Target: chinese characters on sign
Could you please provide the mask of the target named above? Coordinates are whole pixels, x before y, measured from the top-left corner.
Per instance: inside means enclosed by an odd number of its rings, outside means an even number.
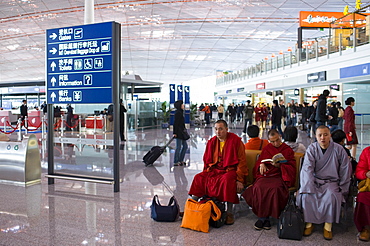
[[[48,103],[112,103],[112,82],[113,77],[112,60],[112,56],[114,22],[108,22],[88,25],[47,30],[47,99]]]

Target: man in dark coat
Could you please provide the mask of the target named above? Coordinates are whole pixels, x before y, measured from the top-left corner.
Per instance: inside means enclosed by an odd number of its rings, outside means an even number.
[[[271,122],[272,120],[272,129],[277,129],[281,136],[284,138],[284,136],[281,127],[282,111],[279,105],[277,100],[273,100],[272,115]]]
[[[322,94],[319,97],[317,103],[315,119],[316,121],[316,128],[320,126],[321,125],[325,125],[327,120],[328,120],[328,117],[326,113],[327,111],[327,97],[328,97],[330,93],[329,90],[324,90]]]
[[[22,105],[20,107],[20,116],[23,122],[23,120],[24,120],[27,115],[28,117],[28,113],[27,100],[23,100],[22,103]]]

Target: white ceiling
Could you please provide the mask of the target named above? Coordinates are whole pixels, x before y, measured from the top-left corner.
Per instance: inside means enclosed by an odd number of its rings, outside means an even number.
[[[297,39],[297,34],[299,11],[325,11],[342,12],[345,5],[350,5],[350,11],[354,10],[355,0],[348,1],[336,0],[269,0],[264,1],[254,0],[173,0],[165,1],[153,0],[121,1],[95,0],[95,22],[115,21],[120,23],[122,28],[122,71],[140,75],[143,80],[178,84],[193,79],[216,74],[216,70],[234,71],[246,68],[259,62],[265,57],[294,46]],[[84,23],[84,0],[0,0],[0,82],[45,80],[45,29],[79,25]],[[325,32],[313,30],[304,32],[304,38],[323,36]],[[363,6],[370,2],[362,0]]]

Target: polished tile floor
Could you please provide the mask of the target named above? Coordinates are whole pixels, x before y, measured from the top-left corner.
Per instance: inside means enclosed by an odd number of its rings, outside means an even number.
[[[325,241],[322,235],[322,225],[316,226],[313,234],[309,237],[304,237],[302,241],[294,241],[278,239],[276,231],[276,220],[272,220],[272,230],[257,231],[252,227],[257,218],[243,201],[234,207],[236,218],[235,224],[217,229],[212,228],[208,234],[180,228],[181,220],[171,223],[154,222],[150,217],[150,207],[153,197],[156,193],[164,205],[174,193],[183,209],[191,182],[195,174],[203,169],[202,157],[206,142],[213,134],[213,128],[191,128],[191,138],[188,142],[189,150],[186,156],[187,167],[173,166],[174,142],[152,167],[145,167],[142,161],[143,155],[154,145],[164,145],[171,137],[171,131],[164,129],[148,129],[129,132],[127,137],[128,141],[120,145],[120,175],[122,179],[120,186],[120,192],[114,193],[111,185],[91,183],[76,181],[56,180],[54,185],[48,185],[48,181],[45,177],[47,167],[44,141],[40,141],[43,171],[41,184],[25,187],[0,184],[0,246],[37,245],[188,245],[320,245],[345,245],[364,244],[356,238],[357,232],[353,224],[351,208],[346,211],[341,222],[333,227],[334,237],[332,241]],[[112,176],[113,151],[112,147],[102,145],[59,143],[55,147],[55,166],[57,171],[108,177]],[[86,139],[112,138],[103,134],[78,136]],[[241,136],[242,129],[239,124],[233,124],[229,130]],[[311,140],[301,131],[299,140],[307,146]],[[73,133],[65,136],[73,138]],[[243,135],[243,142],[248,141]],[[262,135],[266,138],[266,132]]]

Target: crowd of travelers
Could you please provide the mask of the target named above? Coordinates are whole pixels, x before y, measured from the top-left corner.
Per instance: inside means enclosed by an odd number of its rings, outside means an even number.
[[[290,126],[294,126],[306,132],[308,137],[316,141],[315,136],[316,128],[321,125],[327,125],[331,133],[338,129],[343,130],[352,137],[351,143],[352,155],[356,157],[356,147],[358,141],[355,129],[354,116],[354,112],[352,108],[354,105],[354,97],[349,97],[345,102],[347,111],[343,108],[341,102],[334,102],[328,103],[327,99],[329,95],[329,90],[324,90],[322,94],[315,100],[311,103],[305,102],[299,104],[293,100],[285,104],[283,100],[278,101],[274,99],[271,107],[269,103],[258,103],[254,106],[249,99],[245,104],[237,104],[231,103],[225,108],[223,104],[218,105],[205,103],[200,104],[199,111],[205,111],[205,122],[208,126],[212,118],[212,112],[217,112],[218,117],[214,121],[218,119],[224,119],[230,124],[236,122],[240,122],[244,121],[244,125],[242,134],[246,136],[246,130],[249,125],[255,124],[263,130],[273,129],[277,129],[280,135],[284,138],[283,128]],[[347,118],[345,125],[343,121]]]
[[[359,232],[358,236],[361,241],[370,241],[370,147],[364,148],[357,163],[356,150],[358,142],[356,131],[354,109],[355,101],[353,97],[347,98],[345,102],[346,108],[341,107],[341,102],[326,103],[330,91],[326,90],[311,105],[307,103],[299,104],[292,100],[286,105],[281,101],[274,100],[272,106],[262,103],[253,106],[249,100],[246,104],[235,105],[231,103],[226,109],[221,105],[201,105],[200,109],[210,116],[212,111],[218,111],[218,118],[214,125],[216,135],[209,140],[203,157],[204,165],[203,171],[195,176],[188,194],[196,201],[205,195],[226,203],[227,213],[226,224],[234,224],[234,216],[232,212],[232,205],[240,202],[236,193],[241,194],[258,218],[254,226],[255,230],[271,229],[270,217],[278,219],[289,199],[289,188],[294,186],[298,177],[300,184],[295,193],[296,203],[303,211],[305,223],[303,235],[310,236],[318,224],[323,224],[323,236],[327,241],[333,238],[332,223],[339,223],[342,206],[349,196],[357,196],[354,217],[355,224]],[[247,134],[250,139],[244,144],[238,135],[228,131],[228,123],[244,120],[243,134]],[[260,150],[261,152],[252,170],[248,170],[246,155],[247,150]],[[312,143],[306,148],[302,143],[297,143],[298,129],[312,139]],[[358,194],[350,194],[350,186],[356,186],[359,180],[363,180]],[[297,170],[295,156],[298,152],[304,156],[301,166]],[[246,178],[249,172],[253,173],[254,181],[251,185],[247,186]],[[260,131],[268,129],[267,139],[260,139]],[[222,118],[226,115],[228,122]]]

